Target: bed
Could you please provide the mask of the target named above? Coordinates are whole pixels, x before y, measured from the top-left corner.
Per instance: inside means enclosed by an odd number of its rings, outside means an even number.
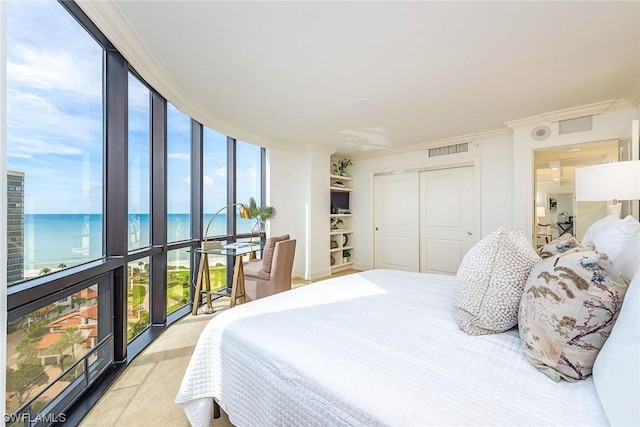
[[[609,425],[591,377],[574,383],[552,381],[532,365],[523,352],[517,327],[500,334],[470,336],[461,331],[454,319],[451,307],[456,277],[440,275],[383,270],[372,270],[319,282],[236,307],[213,318],[200,337],[176,398],[193,426],[210,426],[214,401],[226,412],[234,426],[324,426],[527,425]]]

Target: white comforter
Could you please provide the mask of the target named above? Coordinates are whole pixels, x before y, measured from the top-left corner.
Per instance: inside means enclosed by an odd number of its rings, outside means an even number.
[[[181,404],[193,426],[208,426],[211,420],[212,398],[216,398],[235,426],[256,426],[267,425],[290,426],[392,425],[396,426],[457,425],[530,425],[584,426],[608,424],[591,381],[555,383],[534,368],[524,356],[516,329],[497,335],[469,336],[459,329],[452,316],[452,292],[455,278],[447,276],[382,270],[374,270],[328,280],[238,306],[213,318],[201,335],[175,401]]]

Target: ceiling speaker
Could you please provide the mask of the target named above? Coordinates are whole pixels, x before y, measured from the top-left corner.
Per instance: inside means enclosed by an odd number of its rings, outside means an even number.
[[[531,137],[536,140],[542,140],[546,139],[550,136],[551,130],[550,126],[546,126],[542,125],[544,126],[538,126],[533,129],[531,133]]]

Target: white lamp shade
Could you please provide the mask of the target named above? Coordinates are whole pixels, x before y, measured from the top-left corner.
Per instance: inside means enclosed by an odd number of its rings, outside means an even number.
[[[627,161],[599,164],[577,168],[575,171],[575,193],[577,201],[596,201],[619,200],[640,200],[640,160]]]
[[[536,208],[536,217],[540,218],[541,217],[545,217],[546,215],[546,210],[544,206],[539,206],[537,207]]]

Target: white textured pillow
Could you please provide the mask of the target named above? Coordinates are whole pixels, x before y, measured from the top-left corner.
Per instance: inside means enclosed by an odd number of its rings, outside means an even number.
[[[454,292],[454,315],[461,329],[471,335],[478,335],[504,332],[517,324],[518,309],[523,289],[530,271],[540,258],[520,229],[510,234],[504,227],[500,227],[477,243],[465,256],[456,275],[456,286]]]
[[[631,216],[628,216],[623,219],[609,219],[612,217],[607,217],[593,224],[583,239],[583,243],[590,242],[594,243],[596,250],[601,253],[605,253],[613,263],[618,270],[626,277],[630,280],[640,265],[640,223]],[[592,234],[588,232],[596,226]]]
[[[597,393],[608,420],[612,426],[640,426],[640,411],[638,407],[640,400],[640,317],[637,312],[640,305],[640,270],[638,270],[629,286],[617,320],[607,340],[600,351],[595,361],[592,374]]]

